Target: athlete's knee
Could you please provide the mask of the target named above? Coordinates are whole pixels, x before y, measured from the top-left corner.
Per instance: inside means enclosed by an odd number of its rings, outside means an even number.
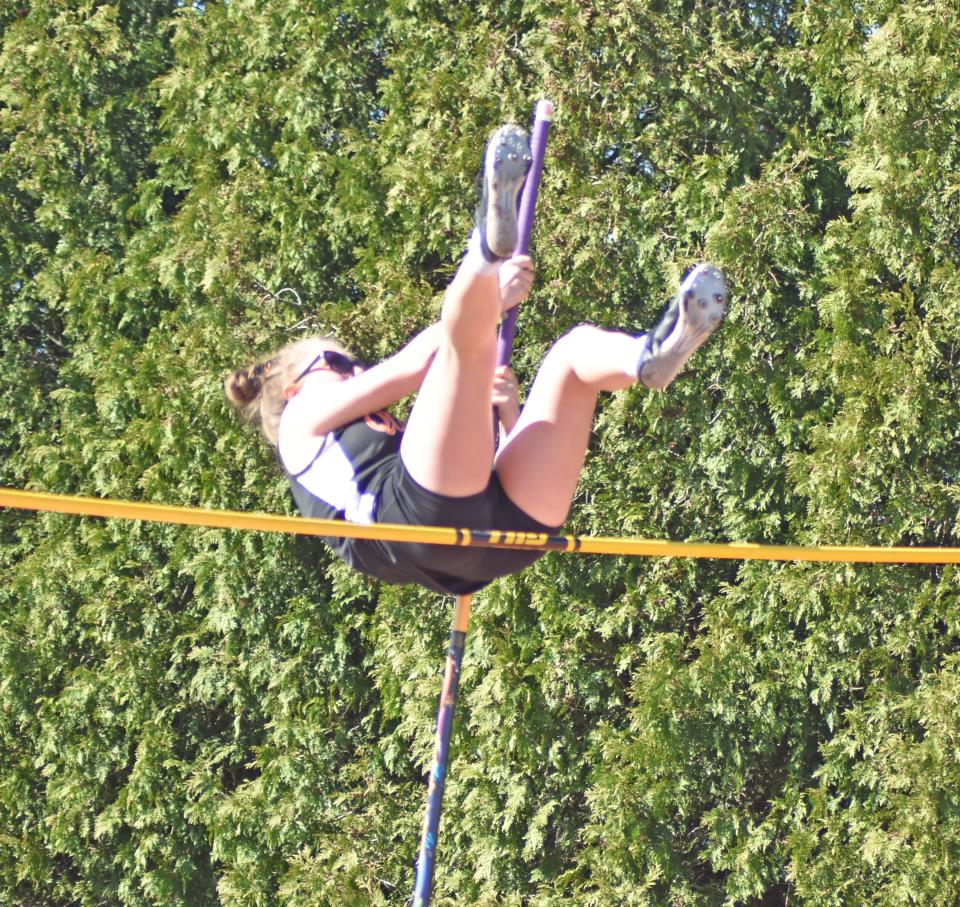
[[[600,329],[593,325],[587,324],[580,324],[572,328],[554,342],[547,356],[572,368],[575,363],[578,355],[588,346],[593,343]]]
[[[586,323],[582,323],[573,327],[562,339],[566,340],[573,344],[576,348],[581,348],[585,345],[593,342],[598,336],[604,334],[603,330],[595,325]]]
[[[494,317],[486,318],[475,313],[452,312],[444,311],[441,315],[441,343],[446,345],[459,354],[466,355],[482,354],[491,344],[495,344],[495,329],[496,321]]]

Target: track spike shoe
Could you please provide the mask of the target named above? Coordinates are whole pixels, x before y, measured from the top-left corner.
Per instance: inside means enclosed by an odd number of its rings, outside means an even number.
[[[517,125],[508,124],[497,129],[488,143],[484,159],[480,205],[476,217],[484,256],[492,261],[509,258],[514,254],[518,239],[518,227],[517,223],[519,194],[532,162],[528,132]]]
[[[715,266],[705,263],[696,266],[683,280],[676,295],[656,327],[647,336],[638,365],[638,379],[650,389],[663,390],[673,381],[693,354],[719,326],[725,311],[727,299],[726,283],[722,274]]]

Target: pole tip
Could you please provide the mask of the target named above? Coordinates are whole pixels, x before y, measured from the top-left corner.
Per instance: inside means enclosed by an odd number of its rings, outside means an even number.
[[[535,119],[541,120],[552,121],[554,111],[554,107],[552,101],[545,99],[540,99],[536,105]]]

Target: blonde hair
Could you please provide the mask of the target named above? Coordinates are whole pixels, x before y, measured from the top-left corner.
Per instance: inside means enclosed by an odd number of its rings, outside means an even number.
[[[283,391],[296,377],[302,369],[304,360],[327,349],[343,350],[342,346],[331,338],[324,336],[313,336],[292,343],[278,351],[267,359],[234,372],[224,382],[225,394],[232,405],[238,409],[244,420],[260,427],[261,432],[271,445],[277,446],[280,420],[287,402]]]

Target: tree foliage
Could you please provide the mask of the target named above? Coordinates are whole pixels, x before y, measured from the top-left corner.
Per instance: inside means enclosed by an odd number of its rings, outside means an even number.
[[[290,512],[293,506],[270,453],[227,411],[220,385],[226,371],[307,331],[332,331],[361,355],[377,358],[434,318],[467,236],[483,140],[501,120],[525,120],[538,96],[557,104],[536,225],[537,290],[521,315],[514,368],[527,381],[555,336],[582,321],[643,331],[690,263],[707,256],[729,274],[733,299],[725,326],[665,395],[629,390],[603,401],[569,529],[580,533],[807,544],[959,545],[960,25],[949,0],[834,0],[818,3],[704,0],[276,1],[10,0],[0,10],[0,350],[0,484],[193,506]],[[960,897],[960,580],[955,569],[550,557],[479,595],[465,658],[434,903],[490,905],[955,904]],[[405,904],[412,882],[449,606],[421,589],[380,586],[351,573],[310,540],[0,511],[0,901],[6,904],[266,907]]]

